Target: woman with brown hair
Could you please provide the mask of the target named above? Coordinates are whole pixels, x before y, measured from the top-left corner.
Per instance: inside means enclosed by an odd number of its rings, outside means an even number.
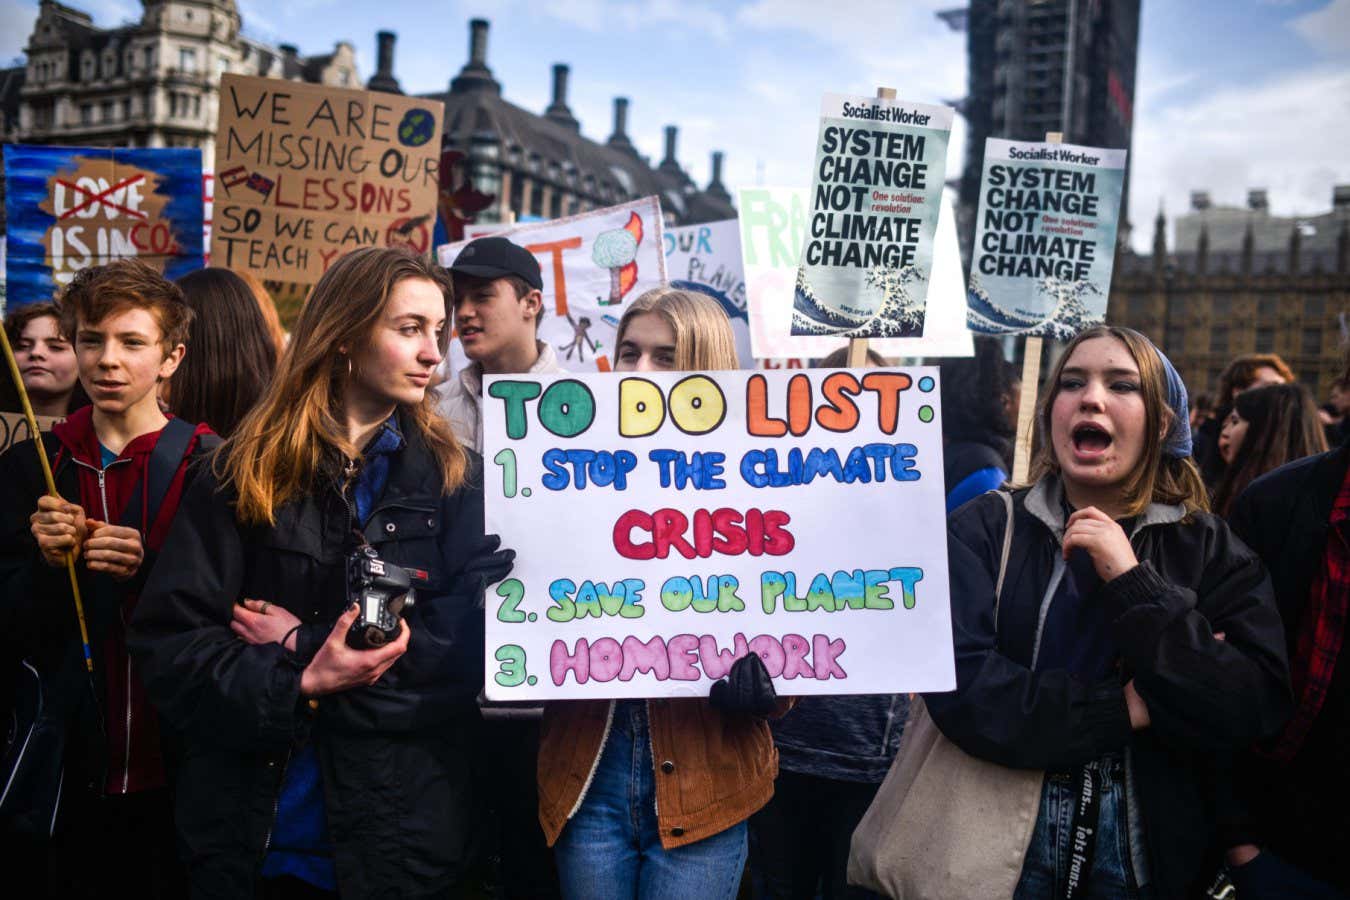
[[[1208,784],[1214,758],[1277,731],[1289,709],[1288,671],[1280,622],[1264,567],[1219,518],[1207,512],[1205,491],[1192,461],[1185,388],[1169,361],[1142,334],[1099,325],[1076,336],[1055,367],[1037,417],[1043,442],[1033,462],[1034,484],[1012,491],[1011,506],[994,492],[975,499],[949,517],[948,538],[957,686],[953,692],[923,696],[933,720],[945,736],[970,755],[1002,766],[1045,772],[1037,810],[1027,810],[1030,833],[1012,894],[1018,900],[1049,897],[1138,898],[1191,896],[1206,874],[1207,853],[1217,853],[1215,812]],[[1008,563],[1001,596],[995,591],[1004,552]]]
[[[4,327],[35,415],[41,417],[63,417],[78,408],[89,405],[90,401],[79,381],[75,350],[69,337],[62,332],[60,310],[52,303],[33,303],[10,309],[4,319]],[[17,391],[7,374],[0,379],[0,410],[23,411]]]
[[[1213,507],[1216,514],[1228,518],[1237,497],[1256,478],[1293,460],[1324,452],[1328,449],[1324,431],[1318,417],[1315,402],[1309,390],[1300,383],[1267,385],[1242,392],[1235,397],[1231,411],[1223,424],[1218,443],[1218,451],[1225,464],[1224,474],[1214,493]]]
[[[450,289],[442,270],[402,251],[370,247],[338,259],[315,286],[275,378],[187,495],[163,554],[174,564],[155,567],[132,625],[133,642],[150,695],[187,745],[177,775],[177,827],[196,897],[309,896],[317,889],[352,897],[441,895],[463,872],[469,841],[469,742],[483,670],[482,587],[507,575],[513,555],[484,536],[480,464],[435,413],[426,388],[446,349]],[[372,635],[381,612],[394,618]],[[417,603],[398,610],[412,587]]]
[[[1218,449],[1220,431],[1230,412],[1235,398],[1244,391],[1268,385],[1290,383],[1296,380],[1294,372],[1280,356],[1270,353],[1253,353],[1234,358],[1221,374],[1218,392],[1215,398],[1213,416],[1200,423],[1195,434],[1194,456],[1205,484],[1213,490],[1222,478],[1226,465]]]
[[[564,898],[607,898],[735,897],[747,853],[747,818],[771,798],[778,759],[765,717],[784,712],[791,703],[778,700],[762,660],[752,652],[733,663],[728,678],[714,684],[709,698],[561,701],[545,705],[539,760],[540,821],[550,844],[554,844]],[[637,372],[736,369],[734,337],[725,314],[716,300],[695,292],[658,287],[635,299],[619,322],[616,370]]]
[[[163,393],[171,412],[190,421],[208,423],[217,434],[227,439],[264,391],[276,367],[278,352],[246,282],[228,269],[208,268],[192,272],[176,281],[194,314],[188,340],[188,353]]]

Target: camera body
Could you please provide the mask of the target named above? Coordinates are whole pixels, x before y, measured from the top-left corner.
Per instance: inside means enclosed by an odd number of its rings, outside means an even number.
[[[359,613],[349,630],[346,639],[347,645],[355,649],[364,650],[381,646],[398,638],[403,610],[416,602],[409,574],[403,568],[380,559],[374,548],[364,544],[352,551],[347,560],[348,602],[358,604]]]

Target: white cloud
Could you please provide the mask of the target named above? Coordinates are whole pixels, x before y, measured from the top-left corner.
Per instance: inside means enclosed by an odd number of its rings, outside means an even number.
[[[1146,251],[1151,241],[1151,222],[1162,197],[1171,216],[1188,209],[1191,190],[1209,190],[1216,205],[1243,205],[1248,188],[1267,188],[1272,212],[1278,215],[1325,212],[1330,206],[1333,184],[1350,182],[1350,161],[1344,151],[1350,144],[1350,72],[1337,68],[1293,73],[1252,89],[1225,88],[1203,97],[1161,109],[1139,108],[1134,135],[1130,209],[1136,250]]]
[[[725,14],[714,4],[668,0],[648,0],[642,3],[627,3],[620,0],[564,0],[558,3],[532,5],[530,9],[533,14],[546,16],[588,31],[602,33],[615,31],[617,27],[629,32],[653,27],[666,28],[674,26],[724,42],[731,37],[730,24]]]
[[[1290,22],[1290,27],[1314,47],[1333,54],[1350,52],[1350,0],[1332,0],[1326,7],[1304,14]]]

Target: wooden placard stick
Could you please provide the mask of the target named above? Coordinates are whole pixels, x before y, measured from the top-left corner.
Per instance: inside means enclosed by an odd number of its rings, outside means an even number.
[[[1040,336],[1030,336],[1025,339],[1018,420],[1017,425],[1012,476],[1012,484],[1025,484],[1028,478],[1034,428],[1044,338]],[[1062,143],[1063,132],[1047,132],[1044,140],[1048,143]]]
[[[863,368],[867,367],[868,343],[868,338],[850,338],[848,344],[847,367],[852,368]],[[894,100],[897,95],[896,89],[882,86],[877,88],[876,98],[886,100]]]

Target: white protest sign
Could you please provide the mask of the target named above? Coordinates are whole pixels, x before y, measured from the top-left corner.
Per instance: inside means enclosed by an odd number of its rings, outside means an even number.
[[[947,568],[941,429],[936,368],[488,377],[484,388],[486,528],[518,553],[512,575],[487,593],[486,695],[492,700],[704,696],[735,659],[751,651],[761,654],[780,695],[948,691],[955,686]]]
[[[751,351],[745,281],[742,264],[739,224],[736,218],[703,224],[668,228],[665,232],[665,246],[667,273],[672,287],[702,292],[718,300],[731,323],[741,368],[754,368],[755,364]]]
[[[947,148],[954,109],[889,99],[827,94],[823,98],[811,192],[807,240],[803,243],[792,318],[792,334],[872,338],[915,337],[924,335],[925,302],[942,197]]]
[[[609,371],[613,364],[617,326],[627,304],[644,292],[667,282],[660,205],[654,196],[623,204],[542,223],[520,225],[495,232],[537,255],[541,266],[545,310],[537,333],[540,340],[552,344],[562,367],[576,371]],[[438,259],[443,266],[450,267],[467,241],[438,246]],[[456,372],[467,362],[457,339],[451,346],[451,364]]]
[[[805,238],[808,192],[802,188],[742,188],[738,194],[744,273],[746,281],[752,349],[756,358],[821,358],[848,343],[842,338],[795,336],[790,333],[799,251]],[[885,357],[970,357],[973,353],[972,337],[966,325],[966,291],[956,231],[953,192],[945,190],[934,248],[931,281],[928,291],[923,337],[869,340],[869,347]]]
[[[1017,142],[991,138],[986,141],[969,290],[969,325],[974,331],[991,334],[1019,334],[1067,340],[1085,328],[1104,321],[1115,254],[1118,216],[1126,168],[1127,151],[1047,142]]]

